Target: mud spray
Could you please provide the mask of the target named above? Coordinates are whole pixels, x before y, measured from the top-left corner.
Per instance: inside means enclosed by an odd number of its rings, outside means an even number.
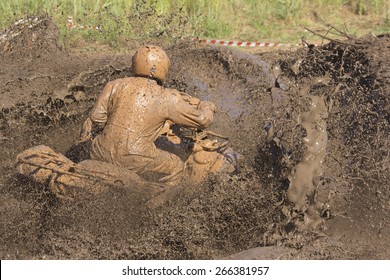
[[[233,149],[244,155],[247,161],[234,176],[213,176],[199,188],[186,188],[160,208],[153,211],[146,210],[144,198],[133,192],[113,189],[106,194],[90,198],[84,197],[67,204],[55,203],[46,189],[18,176],[14,167],[16,155],[29,147],[44,144],[64,154],[77,137],[80,125],[107,81],[131,75],[129,54],[114,55],[106,53],[94,54],[69,52],[60,45],[58,29],[50,18],[31,28],[24,28],[20,34],[0,43],[0,108],[0,159],[0,258],[5,259],[206,259],[225,258],[242,251],[258,247],[262,253],[257,258],[318,259],[389,259],[390,229],[389,187],[390,51],[390,36],[372,37],[294,51],[261,53],[249,55],[227,47],[205,47],[190,43],[177,44],[168,50],[172,65],[166,86],[218,104],[219,110],[211,131],[228,136]],[[142,42],[128,42],[130,51],[137,49]],[[322,225],[324,213],[325,204],[329,204],[326,224]],[[270,66],[276,64],[281,67],[273,74]],[[271,120],[273,125],[268,132],[263,129]],[[297,227],[310,229],[315,229],[297,233]],[[246,252],[237,258],[254,257]],[[280,203],[286,195],[290,205]],[[16,26],[8,29],[17,33],[21,30]],[[331,191],[335,193],[331,200],[325,201]]]
[[[290,183],[287,194],[288,200],[294,204],[294,210],[303,211],[305,220],[297,222],[298,229],[302,230],[308,228],[314,228],[318,226],[322,220],[316,209],[314,200],[316,187],[319,183],[319,178],[323,172],[322,166],[324,161],[328,137],[326,129],[326,119],[328,116],[328,110],[322,96],[316,96],[310,95],[308,90],[302,90],[303,96],[310,99],[310,110],[301,114],[298,119],[298,123],[304,127],[307,135],[303,138],[306,149],[301,160],[292,169],[288,177]]]

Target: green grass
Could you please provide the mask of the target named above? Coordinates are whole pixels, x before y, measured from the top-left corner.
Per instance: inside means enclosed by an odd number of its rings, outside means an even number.
[[[0,28],[5,28],[13,22],[27,15],[47,13],[54,19],[61,32],[62,38],[67,41],[76,42],[80,40],[108,43],[112,46],[118,46],[130,39],[166,38],[175,40],[179,38],[197,36],[201,37],[258,41],[296,42],[303,36],[314,39],[313,35],[305,31],[304,27],[316,30],[325,34],[327,28],[321,23],[320,18],[358,36],[370,32],[379,33],[390,32],[390,0],[244,0],[107,0],[14,0],[0,2]],[[72,16],[75,22],[88,25],[99,24],[104,32],[68,30],[66,26],[66,16]]]

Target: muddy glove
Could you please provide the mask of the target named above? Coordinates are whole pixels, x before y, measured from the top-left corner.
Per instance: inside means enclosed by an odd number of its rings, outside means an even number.
[[[216,110],[216,108],[215,104],[209,101],[200,101],[199,105],[199,109],[202,109],[207,110],[207,109],[213,112],[217,111]]]

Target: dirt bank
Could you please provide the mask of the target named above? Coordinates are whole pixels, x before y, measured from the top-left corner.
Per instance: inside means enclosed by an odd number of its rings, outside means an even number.
[[[240,253],[237,258],[334,259],[386,259],[390,258],[389,237],[389,148],[390,36],[370,37],[331,43],[325,46],[305,48],[292,52],[285,51],[257,54],[247,54],[236,49],[220,47],[206,47],[184,42],[167,49],[172,61],[172,68],[165,85],[217,103],[218,110],[212,130],[230,137],[232,146],[247,158],[236,175],[228,176],[214,176],[200,187],[183,187],[182,192],[156,211],[146,210],[144,198],[135,196],[123,189],[96,197],[84,197],[66,204],[58,203],[45,188],[17,175],[14,166],[16,154],[33,145],[45,144],[65,154],[77,139],[81,123],[106,82],[116,78],[131,75],[131,54],[84,53],[66,50],[59,41],[57,28],[49,18],[30,19],[26,28],[12,27],[0,36],[0,109],[0,137],[1,145],[0,184],[1,234],[0,253],[1,259],[102,259],[199,259],[224,258],[252,248],[249,253]],[[252,249],[261,246],[276,246],[265,249]]]

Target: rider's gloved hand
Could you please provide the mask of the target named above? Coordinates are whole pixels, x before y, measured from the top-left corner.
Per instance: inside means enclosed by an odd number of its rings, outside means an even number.
[[[201,101],[199,105],[199,108],[202,109],[208,109],[212,111],[213,112],[217,111],[216,110],[216,107],[214,103],[209,101]]]

